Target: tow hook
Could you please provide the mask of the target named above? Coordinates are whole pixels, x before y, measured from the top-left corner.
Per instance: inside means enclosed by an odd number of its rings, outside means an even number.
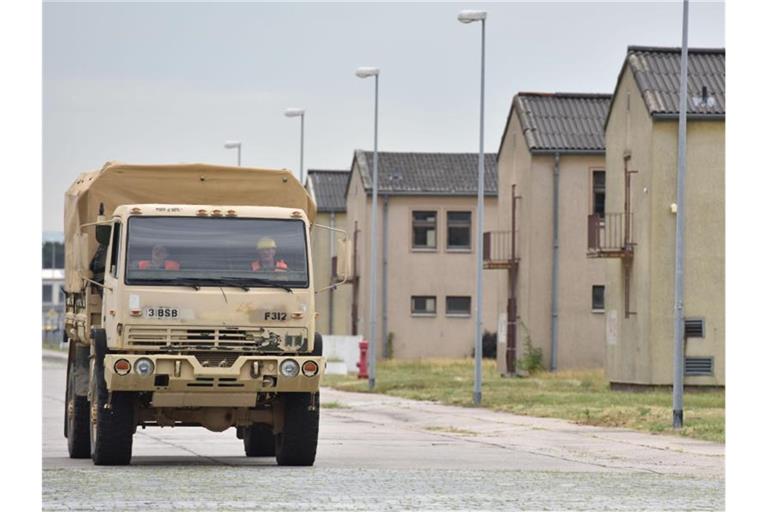
[[[112,407],[111,403],[112,399],[112,393],[110,390],[108,393],[108,398],[105,404],[104,405],[104,409],[106,410],[110,410]]]
[[[318,397],[317,393],[311,393],[311,397],[310,404],[308,408],[309,411],[316,411],[317,409],[317,397]]]

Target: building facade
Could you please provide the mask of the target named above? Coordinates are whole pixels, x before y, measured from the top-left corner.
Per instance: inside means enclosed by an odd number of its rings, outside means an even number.
[[[64,284],[65,280],[64,269],[50,268],[44,268],[42,271],[42,338],[44,342],[58,344],[62,339],[65,304]]]
[[[313,272],[316,290],[327,288],[316,295],[315,302],[317,315],[316,328],[321,334],[340,335],[351,335],[349,313],[351,306],[352,287],[344,285],[333,287],[337,282],[334,266],[338,242],[343,236],[333,229],[346,229],[346,205],[345,192],[349,174],[349,170],[308,170],[307,189],[317,205],[317,215],[312,235],[312,255]],[[326,229],[319,226],[326,226],[332,229]]]
[[[477,197],[478,154],[420,153],[379,152],[379,169],[377,287],[379,291],[377,313],[377,355],[405,359],[433,357],[463,357],[472,355],[474,344],[476,269]],[[353,264],[356,277],[352,284],[351,333],[369,337],[370,235],[373,153],[359,150],[354,153],[347,190],[347,231],[353,234],[354,244]],[[484,271],[484,288],[483,329],[496,333],[498,295],[501,275]],[[496,229],[496,174],[495,155],[485,155],[485,215],[484,230]]]
[[[605,200],[605,150],[603,128],[610,97],[604,94],[540,93],[519,93],[513,99],[498,155],[498,232],[486,233],[485,267],[491,272],[505,272],[504,287],[497,308],[501,313],[500,324],[507,324],[500,339],[500,369],[503,374],[517,371],[515,364],[531,348],[540,349],[545,369],[603,368],[605,361],[604,295],[606,290],[605,262],[587,258],[587,218],[589,214],[603,215]]]
[[[671,385],[673,377],[675,252],[680,48],[630,47],[619,76],[606,124],[606,211],[610,221],[591,237],[590,250],[597,256],[611,256],[606,272],[607,374],[614,387],[629,385]],[[724,291],[725,229],[724,191],[725,93],[725,51],[721,49],[689,49],[685,213],[686,218],[684,271],[685,359],[685,385],[725,385],[725,295]],[[612,229],[620,233],[620,240],[611,240],[607,232]]]

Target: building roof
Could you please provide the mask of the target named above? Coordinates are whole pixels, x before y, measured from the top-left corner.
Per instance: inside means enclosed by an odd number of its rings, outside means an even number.
[[[630,46],[627,51],[627,55],[617,81],[616,88],[628,65],[631,70],[650,116],[658,118],[674,117],[679,114],[679,102],[680,62],[681,48]],[[696,118],[722,119],[725,115],[725,49],[688,48],[688,82],[687,115]]]
[[[347,170],[328,170],[312,169],[308,171],[308,181],[307,185],[314,200],[317,206],[318,212],[346,212],[346,203],[345,192],[350,172]]]
[[[529,151],[533,153],[604,153],[605,147],[603,126],[611,99],[610,94],[584,93],[548,93],[520,92],[513,98],[501,144],[506,138],[513,112],[517,113]]]
[[[477,194],[478,153],[426,153],[404,152],[378,152],[379,193],[391,195],[440,195],[469,196]],[[358,163],[364,188],[369,193],[372,189],[373,152],[356,149],[354,158]],[[496,153],[485,153],[485,180],[484,185],[485,195],[497,195]]]

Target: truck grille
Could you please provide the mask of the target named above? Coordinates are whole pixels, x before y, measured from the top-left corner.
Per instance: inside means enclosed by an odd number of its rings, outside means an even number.
[[[223,352],[197,352],[192,353],[203,367],[216,367],[227,368],[232,367],[235,361],[240,355],[239,353]]]
[[[231,350],[248,351],[281,350],[280,346],[282,341],[279,335],[262,328],[211,328],[147,327],[129,326],[126,330],[126,340],[128,344],[145,348],[153,348],[161,350]]]

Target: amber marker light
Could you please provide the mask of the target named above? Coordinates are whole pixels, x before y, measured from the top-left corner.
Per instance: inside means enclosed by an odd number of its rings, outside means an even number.
[[[310,377],[314,377],[318,372],[319,367],[316,362],[312,361],[306,361],[302,367],[302,372],[305,376]]]
[[[129,361],[125,359],[120,359],[115,362],[114,366],[114,370],[116,374],[123,376],[128,374],[131,369],[131,365]]]

